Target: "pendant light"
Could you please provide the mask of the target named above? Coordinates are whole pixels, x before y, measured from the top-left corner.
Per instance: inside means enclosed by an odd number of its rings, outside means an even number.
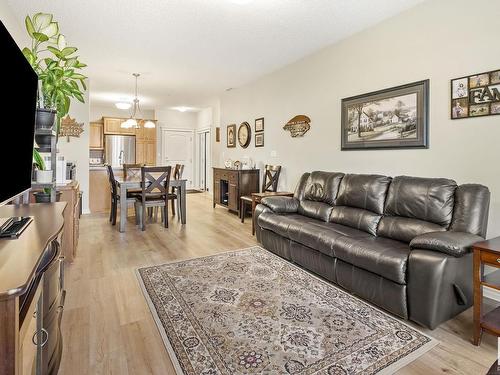
[[[138,73],[132,73],[135,78],[135,96],[132,107],[133,107],[130,118],[120,124],[122,128],[132,128],[139,129],[139,122],[137,117],[141,112],[138,95],[138,77],[141,75]],[[149,120],[144,123],[144,128],[155,128],[155,123]]]

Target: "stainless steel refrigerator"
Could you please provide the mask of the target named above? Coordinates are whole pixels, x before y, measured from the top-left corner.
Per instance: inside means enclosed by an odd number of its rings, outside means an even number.
[[[134,164],[136,160],[136,141],[135,136],[123,135],[105,135],[105,163],[109,164],[113,167],[120,167],[124,164]]]

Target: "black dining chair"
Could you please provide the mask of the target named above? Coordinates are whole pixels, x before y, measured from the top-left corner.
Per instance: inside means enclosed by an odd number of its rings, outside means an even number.
[[[278,187],[279,178],[281,170],[281,166],[277,165],[276,166],[270,165],[266,165],[264,169],[264,175],[262,188],[262,192],[276,192]],[[246,215],[247,206],[252,204],[252,196],[250,195],[240,197],[240,214],[241,222],[244,223],[245,213]]]
[[[146,165],[141,163],[140,163],[137,163],[133,164],[123,164],[123,174],[124,178],[132,177],[141,178],[141,168]]]
[[[176,210],[175,209],[175,201],[177,204],[177,211],[180,211],[179,202],[177,191],[175,187],[171,187],[171,191],[168,196],[168,198],[171,202],[172,213],[175,217]],[[184,169],[184,165],[182,164],[176,164],[172,175],[173,179],[177,180],[182,179],[182,177]]]
[[[141,167],[141,194],[135,197],[135,202],[136,224],[140,225],[142,231],[144,231],[146,227],[147,208],[162,207],[162,217],[165,228],[168,228],[168,203],[169,187],[171,172],[171,166],[161,166],[157,167]]]
[[[119,205],[120,197],[115,178],[113,169],[110,165],[106,165],[107,175],[108,173],[108,178],[110,186],[111,200],[110,216],[109,221],[113,224],[111,225],[116,225],[117,213]],[[133,192],[127,192],[127,207],[129,203],[135,203],[135,197]]]

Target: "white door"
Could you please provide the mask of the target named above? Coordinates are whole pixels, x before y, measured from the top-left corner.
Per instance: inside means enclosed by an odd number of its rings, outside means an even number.
[[[162,165],[169,165],[173,166],[176,164],[183,164],[184,166],[183,178],[187,180],[187,187],[188,189],[193,187],[193,131],[185,130],[163,129],[162,134]]]
[[[197,145],[197,185],[199,190],[206,191],[210,191],[210,166],[211,162],[210,153],[210,130],[204,130],[198,132],[197,136],[198,140]]]

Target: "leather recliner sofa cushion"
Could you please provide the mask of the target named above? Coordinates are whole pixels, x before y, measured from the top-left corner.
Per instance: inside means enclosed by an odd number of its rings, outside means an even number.
[[[298,210],[300,214],[326,222],[329,220],[333,205],[337,196],[340,183],[344,175],[343,173],[314,171],[310,174],[305,184],[303,194],[303,198],[300,202]]]
[[[425,178],[398,176],[393,179],[387,194],[384,216],[378,226],[377,235],[409,243],[416,236],[429,232],[442,231],[448,229],[453,216],[454,196],[457,185],[453,180],[441,178]]]
[[[406,284],[406,271],[410,249],[409,245],[401,242],[382,237],[352,238],[344,236],[336,240],[334,251],[337,258],[341,260],[400,284]]]
[[[346,225],[366,232],[371,234],[376,235],[378,225],[383,213],[386,196],[387,191],[391,182],[391,178],[386,176],[377,175],[347,174],[342,180],[339,189],[338,195],[330,217],[330,222]]]
[[[372,236],[367,233],[350,227],[332,223],[325,223],[321,221],[296,214],[281,215],[277,215],[273,213],[262,213],[258,219],[258,223],[261,228],[266,229],[303,245],[321,252],[327,256],[335,257],[334,249],[336,241],[340,238],[346,236],[356,238],[367,238]]]

